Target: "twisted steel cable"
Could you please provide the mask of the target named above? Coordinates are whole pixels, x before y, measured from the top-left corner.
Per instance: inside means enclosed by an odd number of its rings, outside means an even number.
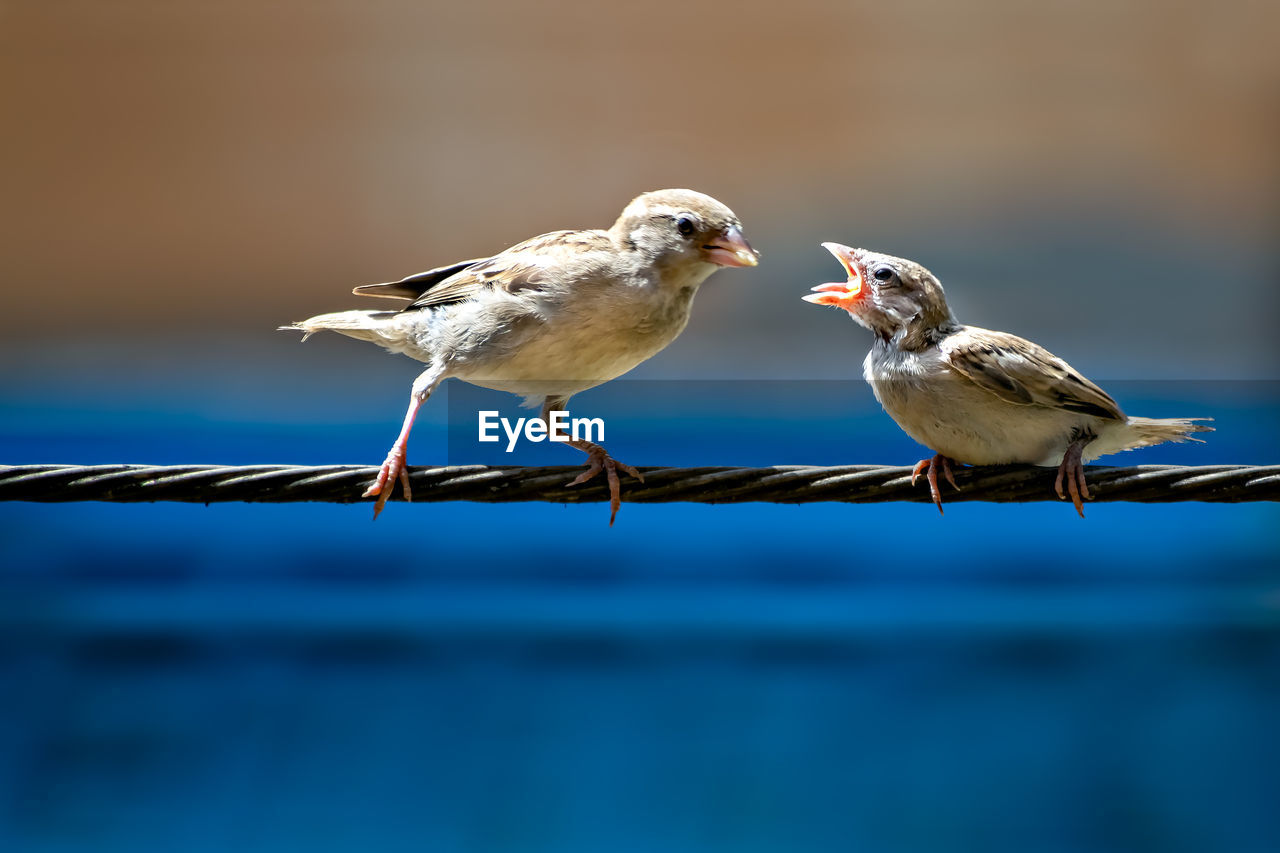
[[[72,502],[77,501],[145,502],[357,502],[378,471],[376,466],[214,465],[157,466],[125,464],[83,466],[48,464],[0,466],[0,501]],[[928,488],[921,481],[912,487],[910,466],[813,466],[642,468],[644,484],[627,479],[623,491],[624,501],[638,503],[692,502],[707,503],[774,502],[796,504],[827,501],[858,503],[893,501],[929,502]],[[1085,471],[1094,502],[1125,501],[1149,503],[1184,501],[1227,502],[1280,501],[1280,465],[1148,466],[1124,467],[1088,466]],[[469,501],[497,503],[527,501],[577,503],[609,500],[603,476],[577,487],[566,486],[582,469],[578,466],[531,467],[470,465],[409,468],[414,502]],[[1027,502],[1057,499],[1052,488],[1057,469],[1018,465],[955,469],[959,492],[944,486],[945,501]]]

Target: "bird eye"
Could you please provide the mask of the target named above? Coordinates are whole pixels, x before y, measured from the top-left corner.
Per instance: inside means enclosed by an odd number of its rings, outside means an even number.
[[[687,237],[693,234],[695,229],[695,222],[690,216],[681,216],[676,219],[676,228],[680,235]]]
[[[885,265],[881,265],[874,270],[872,274],[875,279],[880,282],[886,283],[896,278],[896,274],[892,267]]]

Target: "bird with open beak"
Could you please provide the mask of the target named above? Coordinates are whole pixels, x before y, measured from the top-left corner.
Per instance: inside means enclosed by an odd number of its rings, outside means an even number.
[[[822,244],[843,265],[848,281],[818,285],[802,298],[815,304],[841,308],[875,335],[862,372],[882,407],[909,436],[936,453],[914,466],[912,484],[925,471],[933,502],[942,510],[938,471],[956,488],[951,462],[979,465],[1019,463],[1059,467],[1054,489],[1060,499],[1068,495],[1083,518],[1082,499],[1091,499],[1082,463],[1103,455],[1169,441],[1199,441],[1190,434],[1212,429],[1196,422],[1205,418],[1159,419],[1126,416],[1114,399],[1063,360],[1034,343],[1012,334],[959,324],[949,309],[939,280],[923,266],[909,260],[829,242]]]
[[[755,267],[759,257],[744,237],[738,217],[718,200],[686,188],[644,193],[630,203],[610,229],[554,231],[526,240],[490,257],[463,261],[388,283],[355,287],[355,294],[407,300],[399,310],[354,310],[320,315],[283,328],[311,333],[327,330],[374,343],[428,364],[414,382],[401,431],[364,497],[376,497],[374,516],[379,514],[398,480],[407,501],[412,497],[406,467],[406,445],[418,410],[443,380],[453,377],[478,386],[518,393],[547,420],[551,411],[566,409],[570,396],[619,376],[662,350],[685,328],[698,286],[720,267]],[[574,438],[566,443],[588,454],[587,469],[569,485],[584,483],[604,470],[609,485],[612,524],[620,505],[619,468],[642,481],[639,471],[610,457],[599,444]]]

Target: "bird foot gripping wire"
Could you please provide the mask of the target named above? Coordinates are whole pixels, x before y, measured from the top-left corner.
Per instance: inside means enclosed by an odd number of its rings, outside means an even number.
[[[955,490],[959,491],[959,487],[954,478],[949,458],[938,453],[934,457],[921,460],[913,467],[910,485],[914,486],[919,475],[927,470],[926,477],[930,490],[931,498],[937,507],[940,514],[945,514],[942,507],[942,500],[937,475],[938,470],[941,469],[946,479]]]
[[[611,514],[609,525],[613,525],[621,502],[620,491],[619,468],[642,483],[645,477],[635,468],[612,458],[601,446],[587,442],[580,443],[584,446],[570,442],[589,454],[587,469],[570,482],[568,486],[577,486],[590,480],[603,470],[606,476],[610,497]]]

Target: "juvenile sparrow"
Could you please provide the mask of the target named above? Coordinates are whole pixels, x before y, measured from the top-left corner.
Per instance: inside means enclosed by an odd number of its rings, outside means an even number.
[[[366,497],[376,496],[375,519],[399,479],[406,501],[412,498],[405,466],[406,446],[417,411],[437,386],[450,376],[478,386],[520,394],[531,407],[540,404],[544,422],[552,410],[564,409],[571,395],[619,376],[662,350],[686,327],[697,286],[720,267],[755,267],[759,257],[743,236],[739,219],[729,208],[709,196],[687,189],[669,189],[646,193],[633,200],[609,230],[561,230],[534,237],[487,258],[467,260],[388,283],[355,287],[355,294],[410,300],[399,310],[353,310],[320,315],[283,328],[304,331],[304,338],[324,329],[370,342],[428,364],[414,382],[402,428]],[[569,485],[587,482],[603,469],[611,492],[611,525],[621,504],[617,468],[643,480],[638,471],[611,458],[601,446],[586,440],[566,442],[588,454],[587,469]]]
[[[956,487],[950,466],[952,461],[975,465],[1019,463],[1059,467],[1054,489],[1061,500],[1064,480],[1076,510],[1083,518],[1082,499],[1090,499],[1082,464],[1105,454],[1172,441],[1200,441],[1189,434],[1213,429],[1194,422],[1207,419],[1155,419],[1127,416],[1110,396],[1062,360],[1034,343],[1014,335],[960,324],[950,311],[939,280],[916,262],[833,243],[822,243],[846,269],[848,281],[818,285],[802,299],[816,304],[840,307],[876,335],[862,372],[884,409],[907,434],[936,453],[915,466],[911,483],[925,470],[933,501],[942,512],[937,469]]]

